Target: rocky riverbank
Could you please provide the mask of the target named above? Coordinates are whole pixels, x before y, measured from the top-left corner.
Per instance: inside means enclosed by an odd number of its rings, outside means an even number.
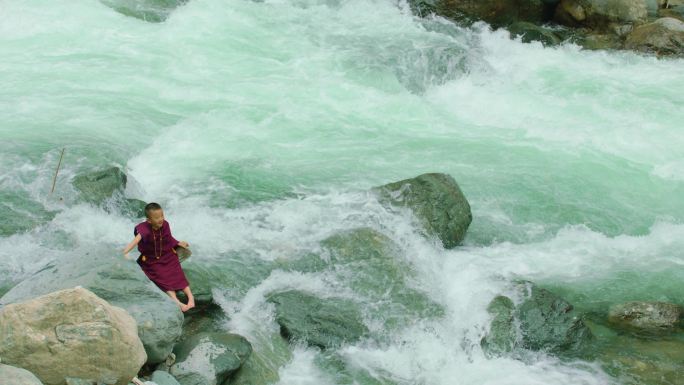
[[[415,13],[424,16],[435,14],[466,24],[478,21],[484,21],[496,28],[504,28],[510,31],[513,36],[520,37],[524,42],[539,41],[546,45],[556,45],[564,41],[570,41],[589,49],[602,49],[631,50],[663,56],[684,56],[684,2],[677,0],[488,0],[479,1],[459,0],[412,0],[410,3]]]
[[[344,275],[347,288],[362,295],[363,301],[340,294],[323,296],[303,289],[273,289],[264,293],[265,302],[270,304],[278,330],[269,336],[241,335],[227,328],[226,317],[215,295],[227,287],[245,291],[257,283],[223,273],[220,266],[192,259],[182,264],[197,294],[198,307],[185,315],[143,275],[134,263],[104,255],[80,255],[48,265],[11,289],[0,298],[0,372],[9,385],[46,385],[127,384],[135,377],[161,385],[194,385],[271,384],[278,381],[280,369],[292,355],[293,346],[303,344],[330,354],[325,358],[338,367],[340,377],[349,370],[335,353],[338,348],[363,341],[376,344],[372,329],[398,330],[415,321],[444,318],[444,309],[423,292],[409,284],[412,269],[398,256],[400,246],[377,229],[357,228],[337,233],[320,242],[320,253],[311,253],[294,260],[274,260],[243,268],[251,270],[251,279],[263,279],[277,271],[305,273],[324,272]],[[643,384],[676,383],[683,366],[684,358],[684,342],[681,338],[684,309],[680,304],[642,301],[609,304],[601,315],[578,312],[572,304],[549,289],[522,279],[511,282],[508,290],[494,298],[488,308],[491,323],[485,328],[480,345],[487,358],[506,357],[526,361],[532,352],[541,352],[566,360],[598,362],[610,373],[626,383]],[[422,229],[422,235],[438,247],[458,248],[472,220],[471,206],[455,180],[450,175],[431,173],[377,187],[370,191],[389,213],[411,214]],[[127,207],[130,201],[122,197],[126,179],[120,169],[112,168],[79,176],[73,180],[86,203],[110,208]],[[382,313],[382,318],[369,319],[367,314]]]

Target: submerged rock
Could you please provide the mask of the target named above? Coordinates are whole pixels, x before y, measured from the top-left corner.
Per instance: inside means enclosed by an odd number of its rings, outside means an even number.
[[[22,192],[0,191],[0,236],[5,237],[15,234],[28,231],[44,223],[48,222],[54,218],[55,212],[46,210],[42,204],[31,199],[27,194]]]
[[[44,385],[35,375],[28,371],[24,369],[15,367],[8,365],[0,364],[0,377],[3,381],[2,384],[5,385]]]
[[[183,315],[178,306],[173,302],[147,278],[136,263],[113,257],[96,257],[88,254],[82,257],[74,257],[46,267],[13,288],[0,299],[0,306],[23,301],[50,292],[80,285],[90,290],[113,305],[123,308],[137,320],[138,333],[147,353],[148,363],[160,363],[171,353],[173,346],[181,334]]]
[[[337,347],[345,343],[356,342],[369,331],[362,321],[361,315],[356,304],[350,301],[338,298],[329,298],[323,299],[307,293],[292,290],[273,294],[268,297],[268,301],[275,304],[276,310],[276,321],[280,325],[281,335],[290,340],[301,340],[312,346],[316,346],[323,349]]]
[[[598,360],[606,372],[617,378],[617,383],[628,385],[647,385],[682,384],[682,373],[684,373],[684,341],[675,339],[671,340],[648,340],[624,335],[608,339],[599,350]]]
[[[625,44],[625,48],[648,53],[654,53],[658,55],[684,55],[684,22],[674,18],[666,17],[647,24],[642,25],[634,29],[627,37]]]
[[[413,178],[380,186],[373,189],[379,196],[381,202],[390,206],[406,207],[411,208],[416,217],[421,221],[428,235],[438,237],[445,248],[452,248],[458,245],[464,238],[468,227],[472,221],[472,216],[470,206],[466,198],[453,178],[447,174],[429,173]]]
[[[251,353],[252,349],[248,341],[243,337],[235,334],[217,333],[200,333],[178,344],[174,349],[176,356],[176,363],[171,367],[170,372],[182,385],[200,384],[221,385],[238,369]]]
[[[593,336],[590,330],[579,316],[573,312],[573,306],[562,298],[547,290],[528,284],[527,288],[528,294],[525,299],[516,309],[516,316],[520,322],[523,347],[533,350],[543,350],[555,353],[564,352],[578,352],[582,350],[585,344],[591,340]]]
[[[493,316],[488,334],[481,340],[481,345],[486,354],[490,356],[500,356],[513,350],[516,345],[516,328],[514,323],[515,319],[514,316],[515,306],[513,302],[510,298],[503,296],[496,296],[490,303],[487,309],[489,314]]]
[[[322,241],[321,245],[325,250],[327,258],[317,257],[316,261],[328,260],[330,268],[343,275],[343,279],[351,289],[374,304],[373,313],[378,312],[384,316],[380,320],[388,330],[397,327],[401,328],[417,319],[424,319],[438,317],[444,314],[443,308],[433,301],[424,293],[411,286],[412,268],[404,259],[400,252],[399,246],[386,236],[370,228],[357,228],[338,233]]]
[[[581,26],[601,30],[607,30],[614,24],[637,23],[641,23],[646,21],[648,14],[648,0],[562,0],[556,9],[555,18],[559,23],[575,27]]]
[[[612,306],[609,311],[609,321],[613,326],[639,333],[654,334],[671,333],[679,327],[681,320],[684,315],[684,308],[679,305],[663,302],[629,302]]]
[[[535,41],[538,41],[542,43],[546,46],[554,46],[561,43],[561,38],[550,29],[546,28],[527,22],[517,22],[510,25],[508,29],[512,36],[520,37],[523,42],[527,43]]]
[[[102,3],[112,8],[118,12],[124,15],[140,19],[149,22],[164,22],[176,8],[188,2],[190,0],[101,0]]]
[[[135,320],[123,309],[113,306],[86,289],[77,287],[52,293],[29,301],[5,306],[0,312],[0,355],[5,362],[28,369],[48,385],[63,385],[66,377],[91,378],[98,382],[123,385],[135,376],[146,360],[146,353],[138,336]]]

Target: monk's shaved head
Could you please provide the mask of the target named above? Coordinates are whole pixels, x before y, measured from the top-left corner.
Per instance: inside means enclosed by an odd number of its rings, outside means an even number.
[[[158,203],[152,202],[146,205],[144,209],[146,217],[149,218],[150,218],[150,213],[153,211],[162,209],[160,205]]]

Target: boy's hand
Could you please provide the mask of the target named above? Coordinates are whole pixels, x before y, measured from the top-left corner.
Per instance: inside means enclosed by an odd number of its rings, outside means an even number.
[[[128,260],[132,259],[131,258],[129,254],[130,253],[124,253],[124,255],[123,253],[124,259]]]
[[[189,244],[185,241],[179,241],[178,245],[182,247],[187,248],[189,247]]]

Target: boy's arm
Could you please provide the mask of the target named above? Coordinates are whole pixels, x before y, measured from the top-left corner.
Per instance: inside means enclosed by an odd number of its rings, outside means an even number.
[[[130,251],[132,249],[140,242],[141,238],[141,234],[137,234],[133,240],[129,243],[123,251],[124,258],[128,259],[128,254]]]

